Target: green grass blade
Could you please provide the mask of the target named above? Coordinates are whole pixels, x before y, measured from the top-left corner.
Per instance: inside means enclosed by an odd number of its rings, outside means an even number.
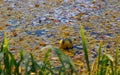
[[[99,70],[100,62],[101,53],[102,41],[100,41],[98,52],[98,59],[97,57],[98,61],[97,66],[98,64],[97,69],[97,75],[99,74]]]
[[[116,50],[115,61],[115,75],[118,75],[117,67],[118,65],[119,59],[118,61],[118,56],[119,50],[117,46]]]
[[[63,57],[62,55],[63,55],[61,51],[59,49],[55,48],[54,47],[55,52],[57,55],[62,65],[61,72],[62,74],[62,71],[65,75],[66,69],[64,62]]]
[[[73,75],[73,74],[77,75],[77,73],[75,69],[75,66],[70,58],[63,54],[62,51],[57,48],[54,48],[55,52],[57,55],[62,65],[60,68],[59,73],[59,75],[66,75],[67,74],[66,71],[68,68],[70,70],[69,75]],[[65,64],[69,65],[67,66],[67,68]]]
[[[116,62],[115,63],[117,67],[118,64],[118,56],[119,50],[117,46],[116,50],[116,54],[115,58]]]
[[[117,75],[120,75],[120,71],[119,70]]]
[[[106,73],[106,67],[108,63],[109,59],[108,61],[108,57],[107,59],[105,55],[102,56],[101,67],[99,75],[105,75]]]
[[[8,50],[8,41],[6,37],[6,33],[4,33],[4,37],[2,42],[1,49],[2,52],[7,52]]]
[[[71,75],[75,74],[78,75],[76,71],[75,66],[71,59],[69,58],[67,58],[67,62],[69,65],[69,67],[71,71]]]
[[[44,57],[42,65],[41,63],[40,74],[42,75],[46,75],[48,70],[49,71],[53,74],[53,72],[52,72],[50,63],[48,59],[49,55],[51,51],[51,49],[48,49],[46,53],[45,52],[45,57]],[[49,68],[48,69],[48,67],[49,67]]]
[[[30,69],[29,73],[32,72],[37,73],[37,72],[39,69],[40,68],[36,61],[34,59],[32,54],[30,53],[31,58],[30,59],[32,63],[31,67],[30,65]]]
[[[25,66],[25,75],[29,75],[28,69],[29,65],[29,61],[26,61]]]
[[[119,48],[117,46],[116,51],[115,61],[116,59],[115,63],[117,67],[118,64],[118,60],[119,62],[118,58]]]
[[[23,50],[20,50],[19,55],[20,53],[20,62],[25,59],[24,58]]]
[[[12,53],[9,52],[9,53],[11,57],[11,61],[13,66],[15,66],[15,70],[14,74],[20,75],[18,71],[15,71],[19,69],[18,68],[17,64],[18,66],[17,62],[12,54]]]
[[[4,53],[2,52],[0,52],[0,75],[2,75],[3,71],[3,67],[2,66],[4,65],[3,62]]]
[[[111,75],[114,75],[114,68],[113,63],[114,62],[110,61],[110,67],[112,72]]]
[[[87,65],[87,67],[89,74],[90,75],[90,68],[88,55],[86,44],[85,38],[84,35],[84,31],[82,26],[80,26],[80,35],[82,39],[82,43],[84,51],[85,58]]]
[[[108,54],[104,54],[110,61],[114,62],[114,57],[113,59],[112,55]]]
[[[109,71],[107,70],[110,69],[106,67],[109,67],[111,68],[111,72],[113,72],[109,74],[114,75],[114,68],[113,64],[114,60],[112,56],[109,54],[104,54],[102,58],[101,66],[100,73],[99,75],[105,75],[109,73],[105,73]],[[110,61],[110,66],[109,64]]]
[[[100,61],[101,53],[102,41],[100,41],[100,43],[98,51],[98,70],[99,68]]]
[[[105,55],[110,61],[110,66],[112,73],[111,75],[114,75],[114,65],[113,67],[114,58],[109,54],[105,54]]]
[[[51,49],[47,50],[47,52],[45,54],[45,56],[43,62],[46,64],[48,60],[49,55],[51,51]]]
[[[8,41],[6,37],[6,33],[4,33],[4,37],[2,43],[1,50],[4,54],[4,66],[5,64],[4,74],[6,74],[11,75],[10,68],[10,60],[8,48]]]

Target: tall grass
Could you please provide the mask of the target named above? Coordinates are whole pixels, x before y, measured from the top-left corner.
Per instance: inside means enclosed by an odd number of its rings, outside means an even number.
[[[98,62],[97,66],[98,64],[97,69],[97,75],[98,75],[100,71],[99,72],[100,67],[99,69],[100,63],[101,53],[102,41],[100,41],[98,52],[98,58],[97,56],[98,61],[97,64]]]
[[[31,74],[38,75],[82,75],[76,71],[76,67],[70,58],[66,56],[66,55],[62,53],[62,51],[55,47],[51,48],[53,49],[48,49],[44,56],[44,59],[42,61],[38,62],[35,60],[35,58],[32,53],[30,53],[24,54],[23,50],[20,50],[19,55],[20,58],[19,59],[15,59],[15,55],[12,54],[9,50],[8,45],[8,41],[6,37],[6,33],[5,32],[1,47],[0,54],[0,75],[33,75]],[[106,53],[108,52],[103,53],[101,47],[102,49],[102,40],[100,43],[97,53],[98,55],[93,62],[90,63],[89,60],[89,54],[87,50],[86,39],[85,41],[84,30],[82,26],[80,28],[80,35],[82,39],[82,43],[84,51],[84,54],[86,62],[88,73],[88,75],[120,75],[119,57],[119,51],[118,47],[114,50],[116,50],[115,57],[109,54]],[[58,58],[60,62],[60,64],[61,65],[57,66],[59,68],[55,68],[57,67],[53,65],[55,64],[51,64],[51,61],[49,59],[50,54],[52,50],[56,53],[55,54]],[[92,64],[92,66],[89,65]]]
[[[89,75],[90,75],[90,64],[89,66],[90,63],[89,62],[88,53],[86,45],[86,41],[84,35],[84,31],[82,26],[80,26],[80,35],[82,39],[82,43],[84,51],[84,54],[87,66],[88,72]]]
[[[36,62],[36,61],[32,53],[24,54],[23,50],[22,49],[19,53],[20,57],[19,59],[15,59],[15,57],[9,50],[8,45],[8,41],[6,37],[6,33],[5,32],[1,47],[0,54],[0,75],[29,75],[33,74],[38,75],[57,75],[55,74],[60,75],[77,75],[74,64],[73,63],[70,58],[69,58],[62,53],[62,51],[57,48],[53,47],[52,51],[53,49],[55,53],[58,56],[61,66],[58,67],[61,68],[57,70],[56,68],[57,67],[52,64],[51,63],[49,59],[49,55],[51,51],[51,49],[46,51],[43,61],[39,61],[41,62],[41,64],[37,64],[40,62]]]
[[[96,57],[93,63],[92,61],[92,67],[90,67],[89,63],[90,65],[89,61],[88,54],[85,41],[84,32],[83,28],[84,27],[80,26],[80,34],[82,41],[83,48],[84,50],[84,54],[87,66],[88,74],[89,75],[119,75],[120,74],[120,70],[118,64],[119,60],[118,59],[118,54],[119,56],[118,52],[119,54],[118,47],[117,47],[116,51],[115,55],[116,54],[114,59],[112,56],[112,55],[106,53],[106,50],[105,53],[101,52],[102,45],[102,41],[100,41],[99,50],[98,48],[97,59]],[[95,69],[92,68],[96,67],[95,68]]]

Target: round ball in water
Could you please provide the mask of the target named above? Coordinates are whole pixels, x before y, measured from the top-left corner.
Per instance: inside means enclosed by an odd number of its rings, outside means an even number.
[[[63,39],[61,39],[59,43],[60,44],[60,48],[65,49],[72,49],[73,48],[73,44],[71,39],[67,38]]]

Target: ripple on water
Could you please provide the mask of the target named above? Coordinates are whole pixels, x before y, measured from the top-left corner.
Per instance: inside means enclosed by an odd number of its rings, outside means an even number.
[[[35,31],[34,31],[36,36],[38,36],[38,37],[47,33],[46,32],[45,30],[37,30]]]
[[[18,27],[17,25],[15,26],[10,26],[9,25],[8,30],[11,30]]]
[[[103,35],[106,37],[111,38],[115,37],[111,34],[109,33],[108,33]]]

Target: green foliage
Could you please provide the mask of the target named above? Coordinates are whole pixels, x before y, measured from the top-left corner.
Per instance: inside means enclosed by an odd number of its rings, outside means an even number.
[[[108,54],[107,55],[105,50],[105,53],[102,54],[101,50],[102,46],[102,41],[100,41],[100,43],[98,51],[98,56],[97,57],[92,64],[92,67],[89,66],[90,63],[89,62],[88,54],[85,41],[83,28],[81,25],[80,30],[80,32],[82,40],[82,42],[84,50],[85,58],[88,69],[89,75],[119,75],[120,74],[120,70],[118,64],[119,60],[118,59],[118,55],[119,51],[118,50],[118,46],[116,50],[115,61],[112,55]],[[95,69],[92,68],[96,67],[95,68]]]
[[[89,74],[90,75],[90,66],[89,63],[90,65],[88,55],[86,44],[86,43],[84,35],[84,31],[82,26],[80,26],[80,35],[82,39],[82,43],[84,51],[85,60],[86,60],[87,67]]]
[[[62,53],[61,50],[57,49],[58,48],[54,48],[52,49],[56,52],[55,53],[58,57],[61,63],[60,70],[56,70],[56,68],[55,68],[56,66],[53,66],[50,62],[49,57],[50,51],[51,53],[51,49],[46,51],[43,61],[39,61],[42,63],[40,64],[38,64],[38,61],[37,63],[32,53],[28,54],[24,54],[23,50],[22,49],[19,53],[20,57],[19,59],[15,59],[13,54],[8,50],[8,42],[6,36],[6,35],[5,33],[3,40],[1,48],[0,57],[1,55],[0,60],[0,75],[23,75],[21,74],[30,75],[32,73],[39,75],[55,75],[56,73],[55,71],[59,71],[57,73],[59,73],[59,75],[77,75],[74,65],[70,59],[71,58],[69,58]],[[67,70],[70,70],[70,72],[67,72]],[[66,66],[67,64],[68,66],[68,67]]]

